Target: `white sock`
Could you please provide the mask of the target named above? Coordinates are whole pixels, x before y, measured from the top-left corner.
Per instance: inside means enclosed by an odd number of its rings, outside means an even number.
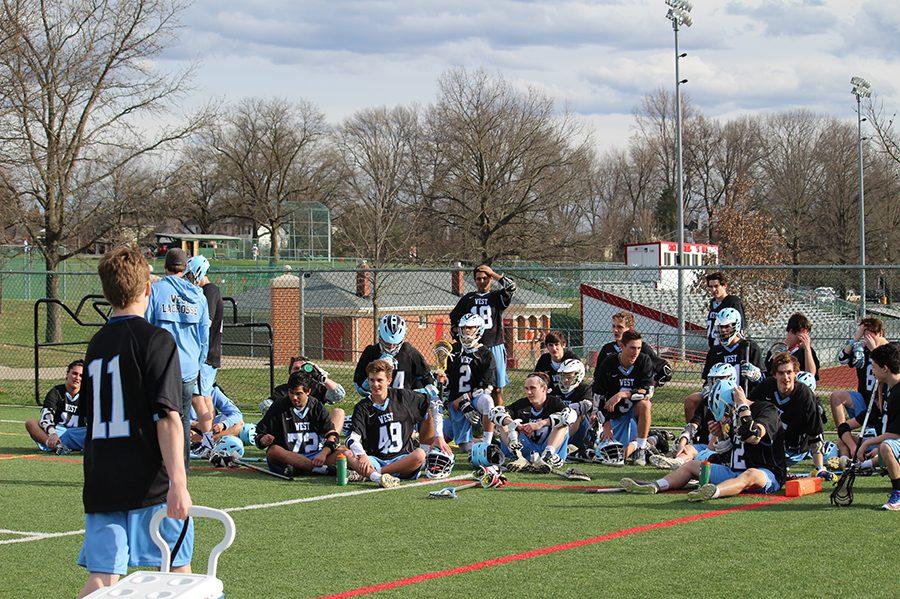
[[[324,466],[314,467],[312,470],[313,473],[318,474],[327,474],[328,471],[327,466],[322,465]]]
[[[203,433],[203,438],[201,442],[203,446],[212,448],[214,446],[213,437],[213,433],[210,431]]]
[[[712,496],[712,498],[718,498],[720,495],[720,491],[718,487],[716,485],[716,488]]]
[[[635,448],[638,449],[643,449],[647,447],[647,438],[635,438]]]
[[[483,442],[489,445],[491,444],[493,437],[493,431],[487,432],[489,431],[484,431],[483,434]]]
[[[544,450],[542,455],[542,459],[551,458],[556,455],[556,449],[552,446],[547,446]]]
[[[874,467],[872,459],[867,459],[863,461],[859,464],[859,468],[866,469],[872,468]]]
[[[669,489],[670,487],[669,482],[664,478],[663,478],[656,481],[655,480],[655,485],[658,487],[659,491],[663,491],[663,492]]]
[[[380,483],[381,477],[381,473],[377,472],[373,472],[369,477],[372,482],[376,483]]]

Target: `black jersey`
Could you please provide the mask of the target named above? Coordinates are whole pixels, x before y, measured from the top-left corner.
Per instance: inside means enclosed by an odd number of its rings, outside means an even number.
[[[774,404],[767,402],[755,402],[750,405],[751,415],[754,421],[765,428],[765,434],[758,444],[743,443],[737,435],[738,426],[736,411],[731,431],[732,450],[719,454],[713,454],[710,458],[711,462],[725,465],[737,471],[742,471],[752,468],[764,468],[770,470],[775,476],[777,481],[783,485],[785,481],[786,471],[786,464],[784,440],[784,433],[781,422]]]
[[[481,316],[485,323],[485,330],[481,339],[481,343],[488,348],[504,343],[502,314],[512,301],[512,296],[516,289],[514,282],[505,276],[496,281],[501,287],[486,293],[470,292],[461,297],[449,315],[452,331],[456,332],[460,318],[467,313],[472,313]]]
[[[87,348],[82,388],[78,414],[87,427],[84,451],[84,481],[83,500],[86,513],[124,511],[164,503],[169,487],[169,479],[161,454],[157,432],[157,419],[172,411],[181,414],[182,398],[181,372],[177,347],[170,333],[149,323],[141,317],[112,318],[94,335]]]
[[[82,425],[77,413],[80,394],[70,395],[66,388],[65,384],[57,384],[46,395],[43,403],[39,421],[40,426],[46,433],[50,427],[61,426],[72,428]]]
[[[806,355],[805,351],[800,345],[787,352],[798,360],[800,366],[799,371],[809,371],[806,361]],[[766,355],[764,362],[765,368],[765,372],[767,376],[774,375],[771,371],[771,364],[773,355],[770,349]],[[814,376],[817,381],[819,379],[820,362],[814,348],[811,348],[812,357],[816,371]]]
[[[653,385],[653,367],[650,358],[641,352],[633,365],[627,368],[622,365],[618,355],[609,355],[600,366],[598,374],[593,381],[592,389],[593,395],[602,397],[599,408],[607,420],[619,417],[628,413],[632,409],[632,399],[626,398],[617,403],[612,414],[603,409],[602,403],[621,391],[637,391],[642,389],[646,391]]]
[[[327,389],[323,383],[316,383],[314,388],[309,395],[309,397],[317,399],[320,403],[325,404],[329,403],[326,399]],[[270,398],[275,402],[282,399],[289,401],[288,396],[289,388],[287,383],[285,383],[275,387]]]
[[[554,362],[549,352],[543,353],[539,358],[533,370],[535,372],[545,372],[550,378],[551,384],[547,394],[553,394],[560,395],[559,386],[559,377],[557,371],[563,361],[571,359],[577,359],[577,357],[571,350],[565,349],[561,362]]]
[[[785,445],[792,448],[804,445],[804,439],[808,440],[823,433],[823,423],[818,403],[811,389],[800,382],[796,382],[793,392],[785,397],[778,391],[776,378],[767,378],[758,385],[749,395],[749,399],[754,402],[767,402],[773,404],[776,408],[784,430],[785,440]]]
[[[873,392],[876,388],[878,384],[872,370],[872,363],[870,357],[870,350],[863,346],[864,361],[861,367],[855,368],[858,382],[857,390],[868,404]],[[853,368],[852,361],[852,352],[849,354],[842,350],[838,357],[840,363]]]
[[[592,392],[590,384],[583,382],[568,394],[559,393],[556,395],[562,399],[564,405],[567,406],[581,402],[583,400],[592,400]]]
[[[710,299],[708,307],[707,323],[707,329],[708,343],[711,348],[719,344],[715,329],[715,320],[719,311],[726,308],[734,308],[740,313],[742,322],[742,329],[746,330],[748,324],[744,312],[741,300],[738,296],[729,294],[717,304],[714,299]]]
[[[208,283],[202,287],[203,292],[208,304],[210,321],[209,344],[206,363],[214,368],[221,367],[222,345],[223,317],[224,309],[221,292],[215,284]]]
[[[256,438],[258,447],[260,438],[266,434],[272,434],[275,439],[273,443],[296,453],[306,454],[319,451],[327,433],[335,430],[328,411],[320,401],[310,395],[305,409],[299,410],[286,396],[275,400],[256,427]]]
[[[512,419],[522,421],[522,423],[537,422],[549,418],[551,414],[562,411],[566,407],[561,398],[554,396],[547,396],[545,401],[540,409],[535,409],[528,400],[527,398],[522,398],[515,401],[507,408],[507,412]],[[535,444],[539,445],[545,442],[551,430],[551,425],[545,425],[533,433],[530,437]]]
[[[599,350],[594,372],[594,379],[598,378],[600,371],[600,367],[605,359],[612,355],[618,356],[622,352],[622,347],[614,340],[603,345]],[[646,354],[652,361],[654,372],[654,381],[657,377],[657,372],[660,361],[659,357],[650,345],[644,341],[642,345],[640,354]]]
[[[884,396],[885,399],[882,408],[881,426],[878,434],[892,433],[900,436],[900,382],[892,388],[885,391]]]
[[[391,387],[412,390],[421,389],[435,382],[429,367],[421,353],[412,345],[408,342],[404,342],[398,351],[393,357],[397,365],[393,375]],[[383,353],[379,344],[375,343],[365,348],[356,366],[354,374],[354,383],[359,387],[368,388],[366,370],[367,364],[382,358],[390,357]]]
[[[428,397],[424,394],[402,389],[390,388],[388,392],[388,399],[384,405],[380,407],[374,404],[371,397],[364,398],[355,406],[352,416],[352,428],[351,437],[357,436],[367,454],[384,460],[391,459],[414,450],[412,435],[418,424],[427,418],[430,406]]]
[[[715,345],[709,349],[701,376],[702,380],[706,382],[710,370],[716,363],[725,363],[733,365],[737,373],[737,385],[741,384],[740,367],[742,363],[747,362],[757,366],[765,374],[761,351],[753,340],[742,339],[736,343],[730,346]],[[748,388],[752,390],[757,383],[750,382]]]
[[[484,389],[489,386],[494,387],[496,383],[496,373],[492,351],[483,345],[471,350],[464,350],[459,342],[453,344],[451,356],[447,364],[446,374],[448,378],[447,391],[451,401],[466,393],[478,389]]]

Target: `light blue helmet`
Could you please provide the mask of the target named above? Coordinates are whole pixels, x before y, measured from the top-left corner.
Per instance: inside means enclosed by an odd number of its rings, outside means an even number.
[[[228,456],[234,458],[242,458],[244,455],[244,444],[238,437],[231,435],[227,435],[220,438],[216,443],[211,451],[211,455],[224,456]]]
[[[737,385],[737,372],[734,365],[722,362],[721,363],[717,363],[712,366],[707,376],[707,380],[714,384],[718,380],[723,380],[730,381],[733,385]]]
[[[742,329],[742,318],[740,312],[734,308],[724,308],[716,314],[714,330],[720,342],[724,344],[735,335],[740,333]],[[734,327],[723,331],[722,327]]]
[[[505,457],[500,449],[493,445],[483,442],[479,442],[472,445],[469,456],[470,461],[472,465],[485,467],[502,465],[505,461]]]
[[[187,262],[185,270],[185,276],[190,275],[191,278],[195,283],[201,281],[206,275],[210,266],[208,259],[204,256],[199,254],[190,258]]]
[[[404,318],[395,314],[386,314],[380,318],[378,331],[381,348],[383,352],[392,355],[396,355],[405,338],[407,330],[407,325]]]
[[[716,421],[722,421],[726,414],[728,408],[734,405],[733,394],[735,388],[735,384],[726,380],[717,380],[714,384],[711,390],[708,401],[710,410]]]
[[[245,423],[242,428],[240,432],[239,437],[241,441],[245,445],[255,445],[256,433],[256,425],[252,423]]]
[[[800,371],[797,376],[797,381],[807,386],[815,393],[816,389],[816,381],[815,376],[811,373],[807,371]]]

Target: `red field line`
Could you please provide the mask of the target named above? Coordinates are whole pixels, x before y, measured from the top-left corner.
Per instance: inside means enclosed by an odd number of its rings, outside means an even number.
[[[792,499],[784,496],[772,496],[765,500],[701,513],[620,530],[598,536],[535,549],[472,563],[454,568],[425,573],[392,581],[360,587],[339,593],[322,596],[320,599],[342,599],[399,588],[427,581],[485,569],[501,565],[574,549],[616,539],[720,516],[759,508],[780,503]]]

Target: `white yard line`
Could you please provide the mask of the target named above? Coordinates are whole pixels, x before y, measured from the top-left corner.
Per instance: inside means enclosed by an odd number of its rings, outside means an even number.
[[[20,424],[24,424],[26,422],[24,421],[16,420],[0,419],[0,423]]]
[[[254,504],[240,507],[226,508],[222,511],[231,513],[235,512],[265,509],[320,501],[345,497],[350,497],[373,493],[406,489],[463,480],[471,479],[471,475],[467,474],[448,478],[432,480],[426,480],[409,484],[404,484],[393,489],[379,488],[369,488],[295,499],[262,504]],[[36,541],[47,539],[84,534],[84,529],[57,533],[23,532],[0,529],[0,533],[13,534],[25,534],[30,535],[23,538],[0,540],[0,545]]]

